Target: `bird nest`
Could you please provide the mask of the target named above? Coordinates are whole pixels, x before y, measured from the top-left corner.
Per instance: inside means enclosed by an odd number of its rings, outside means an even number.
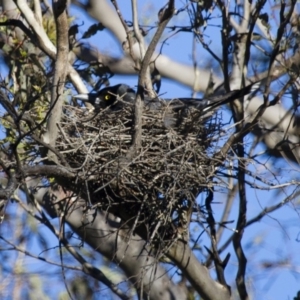
[[[220,121],[217,115],[209,118],[202,116],[199,110],[171,111],[166,104],[161,110],[150,111],[145,108],[143,112],[142,125],[141,149],[136,154],[132,154],[133,120],[133,106],[125,106],[120,110],[114,111],[109,108],[99,111],[89,112],[79,107],[65,106],[62,120],[59,127],[58,147],[61,153],[72,168],[77,169],[80,175],[75,185],[79,188],[81,195],[85,195],[93,205],[112,210],[122,218],[135,219],[136,226],[140,223],[147,224],[150,231],[156,230],[162,234],[169,237],[180,227],[186,227],[189,222],[189,217],[196,207],[195,201],[196,197],[210,186],[214,170],[211,155],[220,130]],[[177,121],[171,124],[169,118]]]

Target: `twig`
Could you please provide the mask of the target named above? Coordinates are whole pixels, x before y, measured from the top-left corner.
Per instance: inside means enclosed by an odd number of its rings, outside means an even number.
[[[135,155],[139,151],[141,146],[142,126],[142,115],[143,109],[142,100],[144,91],[144,87],[147,81],[147,77],[146,75],[151,58],[155,50],[155,48],[167,24],[173,15],[174,9],[174,0],[170,0],[168,6],[162,13],[160,20],[159,26],[154,36],[149,45],[144,57],[141,65],[141,69],[139,75],[138,88],[137,95],[135,103],[134,116],[134,130],[133,141],[131,151]]]

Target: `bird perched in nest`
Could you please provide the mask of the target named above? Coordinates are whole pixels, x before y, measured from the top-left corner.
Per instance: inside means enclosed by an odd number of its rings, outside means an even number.
[[[251,93],[254,88],[255,83],[247,86],[241,89],[231,91],[223,95],[210,96],[205,99],[185,98],[163,99],[158,97],[153,99],[147,95],[144,95],[143,99],[145,107],[151,110],[159,110],[168,105],[175,110],[186,108],[194,108],[204,113],[212,109]],[[79,94],[72,97],[76,99],[91,103],[96,109],[102,109],[110,106],[112,109],[117,110],[123,107],[127,104],[134,103],[136,96],[136,92],[126,84],[120,84],[113,86],[104,88],[95,93]]]
[[[187,114],[192,110],[195,112],[198,117],[214,111],[213,109],[234,100],[244,96],[252,92],[256,83],[247,86],[241,89],[231,91],[223,95],[211,96],[204,99],[186,98],[163,99],[158,97],[153,99],[146,94],[143,95],[144,108],[149,111],[160,111],[167,108],[168,110],[168,117],[164,120],[166,127],[173,127],[178,121],[178,119]],[[79,94],[72,97],[76,99],[91,103],[95,108],[97,110],[103,109],[109,107],[111,110],[116,111],[121,109],[125,106],[134,104],[137,92],[125,84],[119,84],[114,86],[104,88],[95,93]]]

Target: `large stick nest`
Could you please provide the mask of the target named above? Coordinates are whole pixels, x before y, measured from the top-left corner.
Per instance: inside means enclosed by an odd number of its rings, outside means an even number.
[[[106,208],[115,209],[120,213],[120,205],[129,217],[140,215],[138,221],[146,223],[152,228],[159,223],[170,231],[170,225],[173,229],[189,222],[183,215],[190,214],[196,208],[195,201],[196,197],[210,186],[214,169],[211,157],[213,147],[220,130],[220,123],[217,117],[209,118],[202,116],[200,110],[179,110],[175,112],[166,104],[160,110],[150,111],[144,108],[142,123],[142,148],[136,156],[130,149],[132,144],[133,128],[133,107],[128,105],[119,110],[115,111],[109,108],[99,111],[89,112],[81,108],[66,106],[60,127],[60,135],[58,141],[58,147],[71,167],[79,170],[82,178],[81,182],[77,182],[77,186],[81,186],[81,193],[88,197],[92,203]]]

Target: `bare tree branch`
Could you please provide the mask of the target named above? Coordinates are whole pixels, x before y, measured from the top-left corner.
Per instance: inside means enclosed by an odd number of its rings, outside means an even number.
[[[54,146],[57,138],[58,133],[58,129],[57,125],[60,121],[62,112],[62,107],[64,99],[64,87],[66,79],[67,73],[68,56],[69,50],[68,30],[67,11],[66,13],[67,5],[67,0],[54,0],[53,5],[54,17],[55,17],[57,33],[57,57],[55,63],[55,71],[52,88],[51,99],[50,103],[53,107],[47,124],[47,131],[44,137],[45,141],[51,146]],[[55,158],[47,156],[51,159],[55,161]]]
[[[99,211],[95,214],[91,211],[85,211],[86,203],[83,199],[76,199],[72,206],[71,211],[65,215],[65,219],[76,233],[84,237],[83,242],[87,243],[97,251],[120,266],[124,271],[131,282],[136,286],[138,290],[143,290],[143,295],[149,295],[150,299],[164,299],[168,300],[175,299],[183,299],[186,297],[184,289],[177,286],[168,280],[167,273],[149,253],[144,241],[136,235],[134,239],[127,243],[127,232],[126,228],[123,229],[122,223],[112,215],[100,212]],[[35,191],[33,195],[41,205],[45,206],[45,203],[51,204],[52,198],[58,203],[66,197],[62,189],[56,190],[51,190],[47,188],[35,188],[38,183],[36,180],[29,180],[27,183],[29,190]],[[52,206],[50,213],[54,218],[53,214],[60,215],[59,205],[54,211]]]

